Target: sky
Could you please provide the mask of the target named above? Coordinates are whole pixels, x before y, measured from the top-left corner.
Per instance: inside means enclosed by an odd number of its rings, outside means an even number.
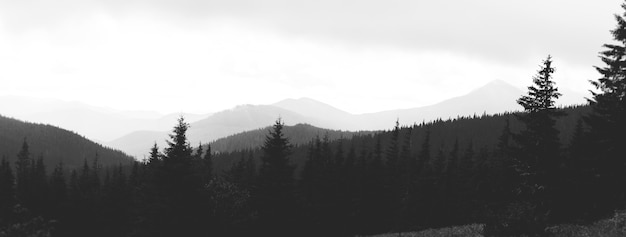
[[[613,42],[609,31],[617,25],[613,14],[622,14],[619,0],[590,1],[586,0],[448,0],[436,1],[414,0],[323,0],[307,1],[285,0],[58,0],[0,0],[0,94],[59,99],[126,110],[152,110],[164,113],[188,112],[193,113],[217,112],[241,104],[269,104],[288,98],[310,97],[354,114],[424,106],[467,93],[497,78],[520,88],[530,86],[542,60],[552,54],[556,70],[554,77],[558,87],[585,94],[591,87],[588,81],[599,77],[593,66],[602,66],[598,56],[603,44]]]

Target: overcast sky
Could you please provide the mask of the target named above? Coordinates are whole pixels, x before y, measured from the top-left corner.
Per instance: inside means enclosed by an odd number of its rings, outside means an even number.
[[[263,1],[247,0],[56,0],[0,0],[0,95],[19,95],[56,98],[121,109],[155,110],[163,113],[178,112],[211,112],[226,109],[239,104],[268,104],[287,98],[310,97],[354,113],[423,106],[466,93],[495,79],[500,79],[522,88],[529,85],[542,60],[549,54],[553,55],[557,86],[584,93],[591,88],[587,81],[599,77],[592,66],[601,65],[598,55],[602,44],[611,42],[610,31],[616,24],[613,14],[622,13],[621,0],[448,0],[436,1],[414,0],[318,0],[312,1],[276,0]]]

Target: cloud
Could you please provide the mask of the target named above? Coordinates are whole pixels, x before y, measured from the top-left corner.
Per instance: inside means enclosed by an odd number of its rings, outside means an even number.
[[[612,14],[620,12],[620,0],[605,1],[531,0],[520,1],[482,0],[472,1],[458,0],[436,1],[408,0],[347,0],[343,1],[327,0],[308,1],[276,0],[257,1],[251,0],[163,0],[151,1],[145,0],[133,1],[111,0],[71,0],[53,1],[35,0],[31,1],[3,1],[0,14],[8,28],[18,31],[34,27],[48,28],[56,24],[72,24],[97,12],[104,12],[117,18],[132,17],[137,14],[150,14],[157,19],[169,18],[184,27],[204,27],[197,24],[205,19],[232,18],[254,25],[301,37],[338,40],[343,40],[355,44],[379,44],[411,49],[450,50],[499,62],[518,63],[537,54],[542,55],[552,54],[561,56],[572,63],[587,65],[594,63],[601,44],[610,39],[608,30],[612,29],[614,25]]]
[[[0,80],[9,79],[13,81],[0,89],[1,93],[47,96],[127,109],[139,108],[166,111],[179,110],[203,112],[214,111],[245,103],[270,103],[289,97],[313,97],[356,113],[428,105],[453,96],[458,96],[494,79],[502,79],[521,88],[528,86],[540,62],[550,53],[555,59],[557,84],[583,91],[589,87],[587,80],[596,78],[592,66],[600,63],[596,56],[602,44],[610,41],[609,31],[615,24],[611,14],[621,11],[618,0],[600,1],[529,0],[525,1],[477,0],[417,1],[389,0],[385,1],[355,0],[340,1],[234,0],[229,1],[171,0],[55,0],[0,1]]]

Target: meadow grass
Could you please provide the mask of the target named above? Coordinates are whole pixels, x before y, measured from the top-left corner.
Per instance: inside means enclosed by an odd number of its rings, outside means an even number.
[[[584,225],[564,224],[553,226],[548,228],[548,232],[553,236],[558,237],[594,237],[598,236],[607,237],[619,237],[626,236],[626,210],[622,211],[616,211],[614,215],[610,218],[601,220],[589,225]],[[434,229],[429,229],[421,231],[398,233],[389,233],[371,236],[374,237],[458,237],[465,236],[474,237],[483,236],[482,232],[485,224],[470,224],[472,225],[456,226]]]

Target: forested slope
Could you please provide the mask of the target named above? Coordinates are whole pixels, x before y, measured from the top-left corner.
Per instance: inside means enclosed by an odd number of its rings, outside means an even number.
[[[128,165],[133,159],[120,151],[108,148],[89,140],[82,136],[73,132],[64,129],[49,125],[30,123],[6,117],[0,116],[0,156],[5,157],[8,161],[12,163],[17,159],[17,155],[22,146],[22,143],[26,140],[30,148],[30,153],[36,158],[43,156],[44,163],[49,171],[60,162],[63,162],[65,167],[69,169],[77,168],[82,166],[85,159],[91,163],[94,158],[98,154],[100,164],[106,166],[123,164]]]
[[[331,140],[345,139],[349,139],[355,136],[367,135],[376,133],[376,131],[362,131],[356,132],[335,130],[320,128],[307,124],[297,124],[293,126],[285,126],[284,129],[285,136],[290,138],[291,145],[303,145],[310,142],[317,137],[327,137]],[[240,133],[216,140],[210,144],[212,151],[219,153],[230,152],[249,149],[253,149],[262,146],[267,134],[271,127],[263,128]]]
[[[424,140],[426,131],[429,130],[430,157],[436,156],[440,151],[445,154],[449,154],[457,142],[460,149],[472,148],[477,151],[481,149],[486,150],[491,150],[495,149],[507,119],[510,121],[511,132],[518,132],[523,126],[514,113],[506,113],[494,115],[484,115],[469,117],[461,117],[445,120],[440,119],[427,123],[418,124],[401,128],[400,133],[407,134],[411,130],[408,146],[412,148],[411,155],[417,155],[418,151]],[[371,132],[341,132],[333,130],[314,130],[312,126],[308,125],[284,126],[285,137],[289,138],[292,145],[295,145],[291,159],[292,163],[298,167],[304,164],[307,157],[307,153],[317,135],[322,140],[327,131],[330,144],[333,149],[341,146],[342,152],[347,152],[352,148],[358,153],[370,153],[374,151],[376,142],[380,140],[380,145],[383,150],[388,146],[392,135],[393,121],[390,121],[390,129],[385,131]],[[242,157],[249,157],[251,152],[257,159],[261,156],[258,149],[263,143],[269,129],[260,129],[227,137],[210,144],[213,151],[220,151],[215,158],[217,171],[229,169],[234,162]],[[575,106],[560,109],[569,116],[560,117],[556,124],[556,128],[560,131],[559,136],[562,144],[569,144],[577,123],[581,116],[590,112],[589,106]]]

